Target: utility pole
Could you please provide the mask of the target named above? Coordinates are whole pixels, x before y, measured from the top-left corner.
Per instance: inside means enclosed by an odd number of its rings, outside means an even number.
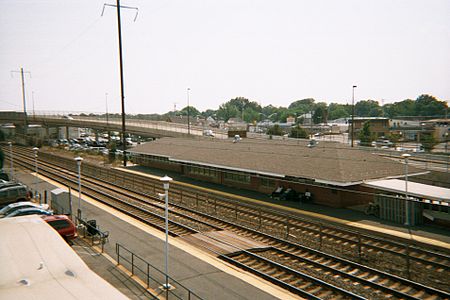
[[[21,66],[20,71],[13,70],[15,71],[11,71],[11,73],[20,73],[21,75],[22,94],[23,102],[24,120],[24,130],[26,135],[27,126],[28,121],[27,123],[26,105],[26,99],[25,88],[24,73],[29,73],[31,78],[31,72],[22,70],[24,69]]]
[[[354,103],[354,89],[358,86],[354,85],[353,84],[352,91],[352,116],[351,133],[351,147],[354,147],[354,116],[355,112]]]
[[[102,13],[102,17],[106,6],[116,7],[117,9],[118,36],[119,46],[119,64],[120,80],[121,92],[122,126],[122,138],[123,148],[122,146],[123,154],[123,164],[125,168],[127,164],[126,147],[126,137],[125,114],[125,104],[124,99],[125,101],[124,91],[123,68],[122,42],[120,9],[123,8],[136,10],[136,13],[134,21],[136,20],[138,12],[138,8],[136,7],[120,6],[120,0],[116,0],[116,5],[108,4],[104,4]]]

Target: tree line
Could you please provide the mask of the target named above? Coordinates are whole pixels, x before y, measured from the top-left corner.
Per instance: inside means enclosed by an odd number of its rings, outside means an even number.
[[[267,120],[274,122],[286,122],[287,117],[293,117],[301,122],[301,116],[310,113],[315,124],[327,122],[341,118],[349,118],[352,114],[352,104],[346,104],[317,102],[312,98],[303,99],[292,102],[288,107],[262,106],[258,103],[243,97],[237,97],[224,103],[216,110],[209,109],[203,112],[198,111],[195,107],[189,106],[189,114],[194,117],[199,116],[206,118],[211,116],[216,119],[227,121],[231,118],[239,118],[248,123],[252,123]],[[386,117],[390,118],[411,117],[425,117],[442,118],[446,115],[448,107],[447,102],[438,100],[432,95],[422,94],[416,100],[408,99],[390,104],[380,105],[376,100],[362,100],[357,102],[354,108],[356,117]],[[180,111],[167,113],[166,115],[187,115],[188,111],[187,106]]]
[[[292,117],[296,118],[297,122],[301,122],[301,116],[307,114],[312,114],[312,119],[315,124],[324,123],[338,119],[351,117],[352,113],[352,104],[346,104],[317,102],[312,98],[303,99],[292,102],[288,107],[276,107],[272,105],[262,106],[257,101],[251,101],[244,97],[237,97],[221,104],[217,110],[209,109],[201,112],[193,106],[185,107],[181,110],[169,112],[161,115],[157,114],[147,114],[127,115],[127,119],[143,119],[163,121],[167,120],[171,116],[186,116],[189,114],[193,118],[200,117],[205,118],[212,117],[216,120],[222,120],[226,122],[231,118],[239,118],[248,123],[253,123],[267,120],[273,122],[286,122],[287,117]],[[442,118],[446,115],[448,107],[447,102],[439,100],[432,95],[425,94],[418,96],[416,100],[408,99],[390,104],[380,105],[378,101],[372,100],[362,100],[355,103],[355,117],[385,117],[390,118],[413,117],[423,117]],[[120,114],[109,114],[110,117],[120,117]]]

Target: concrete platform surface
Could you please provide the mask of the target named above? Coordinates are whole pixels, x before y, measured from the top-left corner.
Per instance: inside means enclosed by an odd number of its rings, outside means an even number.
[[[238,299],[299,299],[301,298],[283,289],[224,262],[216,257],[198,249],[183,240],[170,237],[169,242],[169,275],[203,299],[225,299],[229,300]],[[116,258],[115,247],[117,242],[135,253],[160,270],[164,270],[164,233],[159,231],[109,207],[82,195],[82,205],[83,218],[96,221],[101,230],[110,232],[109,240],[105,245],[105,255],[113,259]],[[92,252],[83,242],[79,241],[74,244],[74,248],[92,269],[132,299],[152,299],[152,295],[146,292],[134,282],[127,278],[126,273],[115,267],[113,262]],[[37,182],[37,188],[41,194],[46,189],[49,196],[52,189],[64,187],[55,182],[40,176],[36,182],[35,177],[27,172],[16,172],[17,179],[31,187]],[[73,195],[74,211],[77,207],[78,192],[72,191]]]

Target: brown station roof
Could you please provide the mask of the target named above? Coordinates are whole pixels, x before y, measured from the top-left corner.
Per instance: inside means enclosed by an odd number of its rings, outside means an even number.
[[[317,146],[309,148],[307,139],[295,141],[289,140],[284,141],[244,139],[234,144],[231,140],[207,139],[163,138],[140,145],[128,151],[132,153],[167,157],[170,161],[259,174],[271,176],[313,179],[317,182],[343,186],[358,184],[368,180],[403,177],[406,169],[402,163],[387,159],[374,154],[334,142],[320,142]],[[420,173],[418,169],[409,166],[409,174]]]

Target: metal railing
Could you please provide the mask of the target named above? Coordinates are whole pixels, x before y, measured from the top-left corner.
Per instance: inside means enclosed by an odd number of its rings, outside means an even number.
[[[171,288],[167,289],[163,287],[166,279],[166,274],[162,271],[155,267],[139,256],[117,242],[116,244],[117,264],[125,267],[131,272],[132,276],[136,276],[145,282],[147,286],[147,289],[151,289],[155,291],[160,291],[165,294],[166,300],[170,297],[174,299],[204,299],[202,298],[168,275],[170,285],[176,288]]]
[[[96,222],[93,223],[91,222],[96,220],[84,220],[81,218],[75,215],[75,219],[80,236],[82,232],[82,236],[84,239],[89,238],[91,239],[91,246],[98,245],[102,246],[101,247],[101,253],[105,252],[104,251],[104,244],[108,241],[109,235],[109,231],[100,231],[99,227],[96,224]]]

